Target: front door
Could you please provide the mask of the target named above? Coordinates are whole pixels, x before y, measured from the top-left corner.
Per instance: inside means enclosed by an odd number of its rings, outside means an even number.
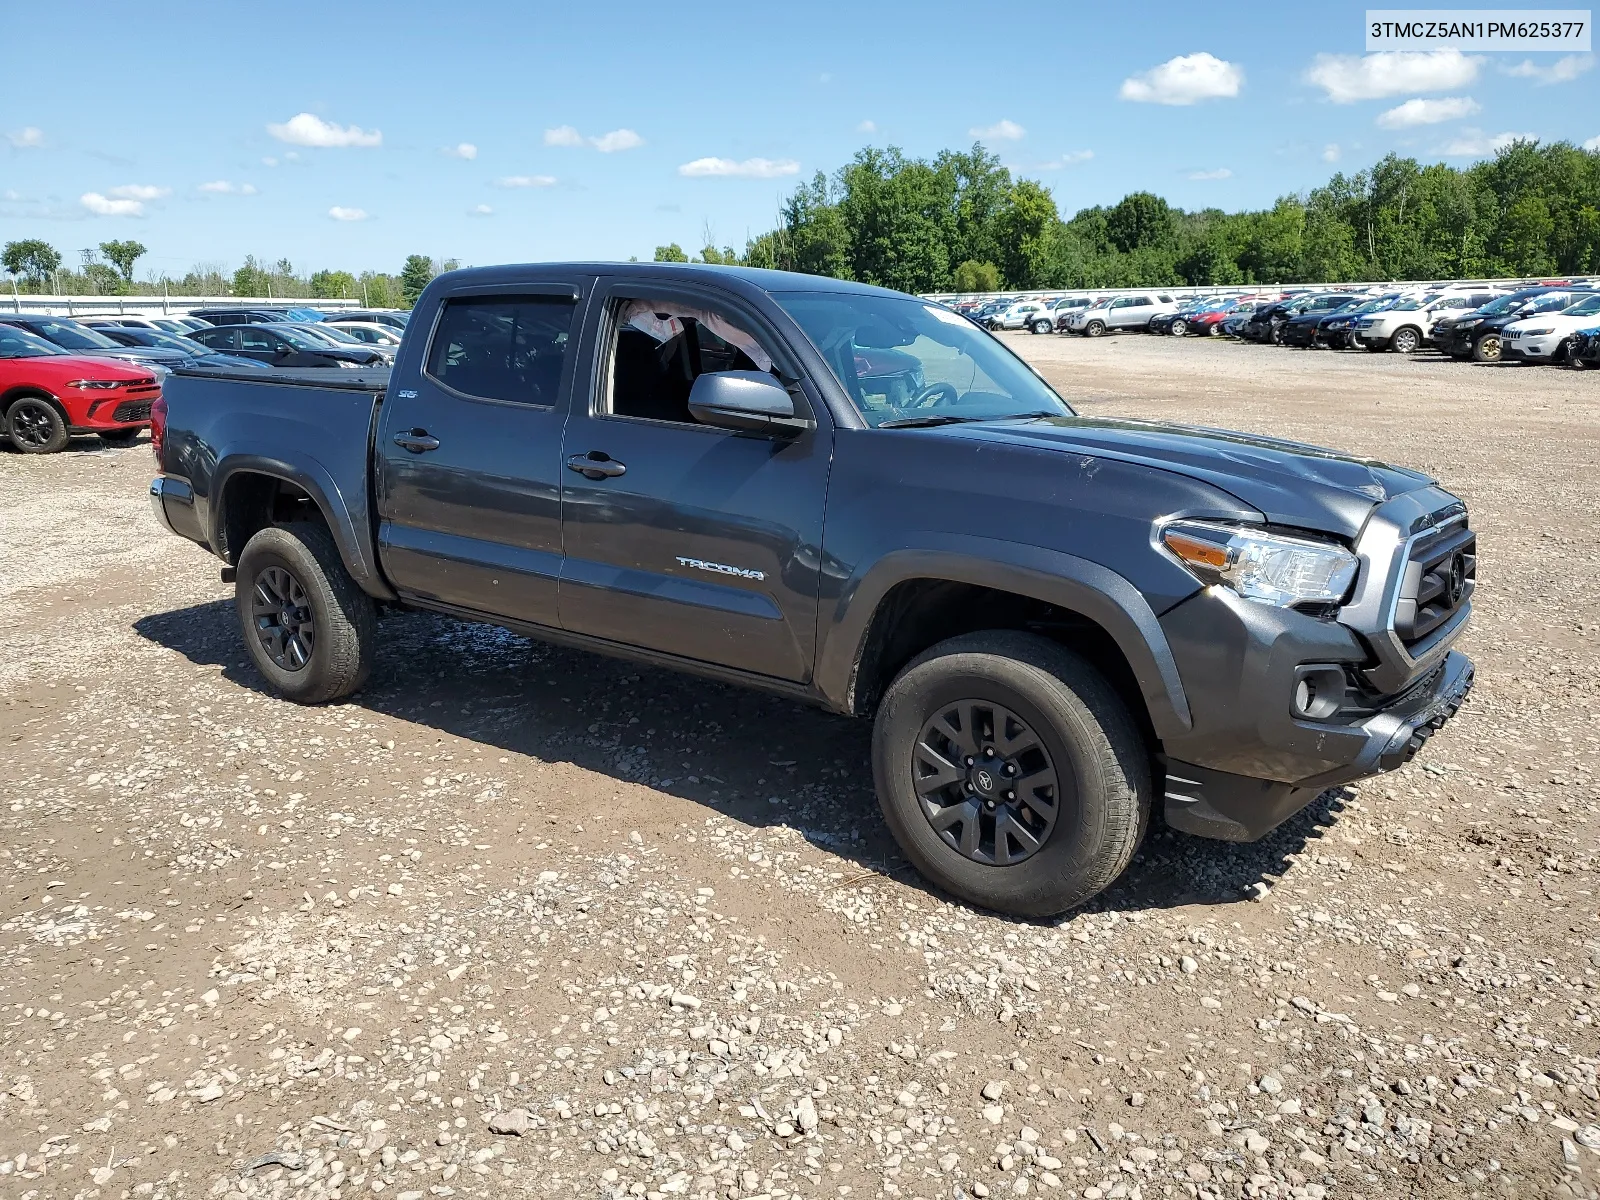
[[[566,555],[560,589],[561,624],[567,630],[792,681],[809,680],[813,659],[824,504],[831,453],[831,425],[821,403],[794,384],[797,409],[819,422],[816,428],[791,439],[735,433],[697,423],[686,406],[696,376],[719,370],[764,370],[791,379],[800,374],[777,335],[753,312],[715,290],[616,286],[590,314],[596,367],[587,398],[577,391],[563,446],[563,521]]]
[[[561,429],[566,413],[580,313],[580,279],[569,286],[539,286],[447,296],[424,356],[405,355],[385,398],[375,452],[378,462],[379,551],[386,574],[405,598],[549,626],[558,624],[556,596],[561,560]]]

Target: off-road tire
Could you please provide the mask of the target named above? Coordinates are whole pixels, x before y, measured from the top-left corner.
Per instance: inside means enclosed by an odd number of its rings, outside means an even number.
[[[877,711],[873,736],[873,769],[877,793],[886,821],[908,859],[934,884],[976,905],[1023,917],[1047,917],[1081,905],[1111,884],[1128,865],[1148,825],[1152,784],[1149,750],[1125,704],[1101,674],[1077,654],[1036,635],[1012,631],[986,631],[948,639],[915,658],[890,685]],[[912,757],[925,725],[942,708],[965,698],[1003,705],[1033,728],[1052,761],[1058,777],[1055,821],[1039,849],[1020,861],[1004,866],[979,862],[944,841],[924,814]]]
[[[238,558],[235,602],[243,638],[252,660],[275,692],[300,704],[316,704],[345,697],[359,690],[369,675],[377,641],[376,606],[348,574],[330,531],[318,521],[298,521],[261,530],[249,539]],[[269,568],[285,569],[304,590],[315,632],[310,660],[300,669],[287,669],[272,660],[255,629],[253,607],[258,578]]]

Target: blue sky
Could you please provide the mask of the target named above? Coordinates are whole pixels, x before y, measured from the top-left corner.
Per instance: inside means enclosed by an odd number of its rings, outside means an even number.
[[[1600,76],[1589,55],[1507,54],[1369,58],[1362,53],[1364,5],[1146,4],[737,4],[347,3],[317,9],[149,1],[123,6],[6,6],[7,87],[0,95],[0,241],[41,236],[68,255],[109,238],[137,238],[151,249],[138,273],[180,275],[194,263],[288,258],[299,268],[395,269],[413,251],[475,263],[649,255],[662,242],[735,244],[771,226],[783,196],[818,168],[832,171],[864,144],[895,144],[916,157],[982,140],[1016,171],[1046,183],[1064,214],[1146,188],[1183,207],[1255,207],[1369,164],[1391,150],[1465,165],[1511,133],[1584,142],[1600,138]]]

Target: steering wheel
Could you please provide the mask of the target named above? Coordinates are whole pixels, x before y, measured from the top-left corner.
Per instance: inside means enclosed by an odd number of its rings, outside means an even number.
[[[911,400],[907,407],[913,408],[936,407],[942,405],[951,405],[959,402],[960,394],[954,386],[947,382],[937,382],[923,387]]]

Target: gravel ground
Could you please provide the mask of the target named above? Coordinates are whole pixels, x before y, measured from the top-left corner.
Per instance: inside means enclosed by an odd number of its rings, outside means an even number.
[[[869,787],[866,726],[737,691],[414,614],[384,620],[387,647],[369,688],[351,703],[307,710],[269,699],[245,661],[213,559],[157,529],[145,510],[146,446],[36,459],[0,452],[0,585],[10,630],[0,683],[0,1197],[354,1196],[817,1197],[1427,1197],[1593,1195],[1600,1168],[1596,741],[1600,739],[1599,380],[1573,372],[1123,336],[1095,342],[1016,335],[1010,340],[1086,412],[1231,426],[1318,441],[1431,469],[1472,504],[1484,547],[1480,601],[1466,646],[1480,665],[1474,700],[1416,764],[1324,799],[1260,844],[1228,847],[1156,829],[1125,877],[1089,909],[1054,923],[1018,923],[951,903],[921,886],[886,839]]]

